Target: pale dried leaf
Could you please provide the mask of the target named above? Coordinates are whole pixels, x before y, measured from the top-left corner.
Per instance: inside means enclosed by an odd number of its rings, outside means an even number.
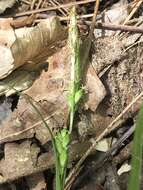
[[[119,176],[126,172],[129,172],[131,169],[131,165],[130,165],[126,162],[122,164],[122,165],[117,172]]]
[[[103,152],[104,152],[108,151],[110,147],[110,143],[109,139],[106,138],[98,142],[97,147],[96,145],[96,150]]]
[[[5,64],[4,66],[0,66],[0,76],[1,76],[5,73],[7,73],[7,76],[13,68],[13,64],[14,60],[12,53],[10,49],[6,47],[1,45],[0,48],[0,52],[2,56],[0,56],[0,63],[4,63]]]
[[[7,31],[6,29],[1,29],[0,32],[0,46],[6,46],[7,49],[5,51],[7,54],[5,55],[6,57],[8,53],[9,61],[8,59],[4,60],[0,63],[0,79],[2,79],[6,77],[13,71],[17,68],[25,64],[39,63],[47,59],[47,57],[57,50],[58,47],[62,45],[62,41],[66,38],[67,34],[67,33],[63,26],[60,25],[60,23],[56,17],[51,17],[47,19],[46,19],[38,24],[37,26],[28,28],[24,28],[16,29],[15,31],[11,28],[10,27]],[[0,52],[0,60],[4,59],[3,58],[3,52]],[[11,50],[12,58],[9,56],[10,52]]]

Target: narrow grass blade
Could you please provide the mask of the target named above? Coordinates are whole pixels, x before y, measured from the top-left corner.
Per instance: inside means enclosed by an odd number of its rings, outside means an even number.
[[[143,146],[143,103],[142,105],[137,119],[135,132],[134,136],[133,145],[132,160],[131,164],[132,168],[129,180],[128,189],[129,190],[140,190],[141,173],[142,166],[142,162]]]

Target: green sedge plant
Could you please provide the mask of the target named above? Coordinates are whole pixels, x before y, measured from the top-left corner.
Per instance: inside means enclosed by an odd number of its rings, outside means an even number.
[[[44,124],[45,126],[48,130],[51,136],[52,144],[54,152],[55,158],[56,179],[56,190],[64,190],[65,181],[66,177],[66,173],[68,160],[68,149],[70,141],[70,135],[72,131],[73,128],[74,118],[75,113],[78,107],[78,104],[83,94],[83,89],[81,85],[81,74],[80,67],[81,69],[80,60],[80,40],[78,34],[77,22],[76,15],[76,11],[74,6],[71,11],[70,17],[69,32],[69,37],[68,44],[70,48],[71,54],[71,73],[70,90],[68,96],[68,102],[70,110],[69,126],[66,130],[65,128],[60,130],[54,137],[54,135],[51,130],[40,111],[34,103],[34,100],[29,96],[28,95],[17,92],[17,90],[13,88],[17,93],[17,94],[21,95],[21,94],[26,98],[37,113]]]

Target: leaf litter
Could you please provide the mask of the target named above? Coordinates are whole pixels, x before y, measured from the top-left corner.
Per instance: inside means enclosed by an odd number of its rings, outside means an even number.
[[[68,121],[69,111],[67,103],[67,95],[69,88],[69,72],[70,74],[69,52],[68,47],[64,45],[67,34],[67,30],[59,27],[59,23],[57,26],[59,30],[55,31],[56,29],[48,25],[49,33],[45,37],[45,22],[54,22],[47,20],[36,26],[32,27],[17,29],[12,28],[10,23],[12,19],[8,20],[4,20],[8,23],[1,24],[1,33],[0,37],[1,41],[0,45],[1,49],[1,54],[6,53],[6,61],[1,57],[2,62],[6,63],[2,69],[0,76],[0,94],[2,95],[9,96],[15,93],[15,91],[22,91],[33,98],[34,102],[48,123],[48,124],[55,134],[61,128],[66,127]],[[85,90],[85,102],[80,104],[79,117],[81,112],[85,113],[89,112],[92,119],[93,127],[96,133],[93,132],[92,135],[102,131],[107,127],[106,118],[109,124],[112,120],[108,115],[110,115],[114,118],[130,101],[132,94],[136,94],[135,91],[137,87],[133,86],[129,89],[129,97],[122,99],[122,95],[128,94],[127,89],[123,91],[123,84],[118,86],[113,78],[118,74],[123,80],[126,70],[124,67],[117,69],[113,66],[115,62],[121,62],[123,64],[128,53],[122,55],[124,46],[121,42],[116,39],[108,37],[98,38],[95,46],[97,51],[93,60],[92,65],[89,65],[84,86]],[[52,154],[50,150],[51,147],[48,148],[49,152],[42,154],[40,148],[37,143],[33,144],[33,139],[36,138],[42,146],[47,146],[49,143],[51,138],[47,130],[43,125],[38,116],[25,98],[21,97],[20,98],[17,105],[10,118],[3,121],[0,130],[0,142],[5,143],[4,155],[5,153],[5,159],[1,160],[1,172],[4,177],[1,183],[40,171],[44,170],[52,166],[53,162],[51,159]],[[139,102],[133,109],[127,117],[134,114],[139,107]],[[99,78],[99,74],[102,70],[103,72],[101,76],[105,77],[104,73],[109,72],[107,79]],[[87,147],[90,143],[88,140],[87,143],[80,143],[77,145]],[[106,53],[107,44],[110,46],[109,57]],[[121,103],[119,106],[117,97],[119,93],[121,99]],[[74,158],[75,157],[80,150],[75,148]],[[115,95],[107,99],[111,91]],[[11,162],[11,166],[9,165],[11,158],[16,158],[17,154],[17,160],[15,159]],[[127,84],[131,80],[132,76],[131,76],[126,80]],[[112,65],[114,69],[108,70],[107,67]],[[29,155],[24,153],[25,150],[29,151]],[[20,54],[18,50],[20,46],[22,48]],[[14,168],[19,167],[18,173]],[[6,171],[4,165],[9,166]],[[50,166],[46,163],[48,162],[47,157],[49,160]],[[34,166],[39,166],[34,171]],[[116,43],[112,45],[112,39]],[[9,172],[13,173],[14,175],[9,175]],[[83,149],[81,153],[82,154],[86,149]],[[31,37],[33,45],[31,47]],[[137,50],[139,55],[140,51],[141,50]],[[23,168],[26,163],[27,167]],[[132,51],[128,51],[131,55]],[[133,59],[129,61],[133,63]],[[137,68],[135,64],[133,68]],[[140,92],[142,88],[138,88]],[[41,153],[41,157],[37,156]],[[135,75],[135,80],[138,80]],[[45,66],[43,68],[43,61]],[[142,74],[138,72],[139,76]],[[37,33],[37,39],[35,36]],[[140,59],[138,61],[140,64]]]
[[[8,96],[15,93],[15,90],[21,91],[22,90],[26,90],[26,94],[30,96],[38,107],[44,118],[48,118],[48,124],[51,129],[54,133],[61,128],[66,127],[67,122],[69,113],[67,102],[67,96],[69,85],[70,65],[69,63],[70,55],[68,47],[65,47],[59,51],[46,61],[47,69],[43,69],[42,64],[34,67],[32,61],[27,61],[30,63],[25,63],[23,60],[23,66],[13,71],[10,75],[8,70],[6,73],[7,77],[1,80],[1,95],[5,95]],[[25,98],[20,98],[18,102],[17,107],[11,115],[11,117],[4,121],[1,128],[0,137],[2,143],[24,139],[30,139],[35,136],[43,145],[48,142],[49,142],[51,138],[48,130],[44,127],[37,114],[26,100]],[[95,75],[88,69],[86,91],[90,90],[90,93],[87,99],[86,109],[93,109],[90,102],[95,100],[95,104],[96,108],[100,102],[104,98],[105,92],[104,87],[96,75]],[[28,166],[29,170],[19,169],[24,173],[18,173],[13,170],[14,175],[10,176],[2,171],[5,180],[11,180],[21,176],[29,174],[33,172],[33,169]],[[92,76],[93,82],[97,83],[97,79],[103,90],[103,94],[99,97],[94,96],[96,88],[94,90],[89,87],[89,81]],[[29,56],[33,58],[33,52],[29,51]],[[5,162],[8,163],[8,162],[9,157],[5,157]],[[85,142],[85,147],[91,143]],[[29,130],[27,129],[32,126],[36,126]],[[79,151],[78,147],[76,148],[74,152]],[[19,55],[14,59],[19,60]],[[51,35],[50,41],[54,40]],[[27,157],[27,163],[30,162]],[[15,61],[16,65],[19,62]],[[42,70],[39,73],[39,68]],[[22,37],[21,40],[25,40]],[[26,44],[24,47],[27,48]],[[9,154],[12,156],[12,153]],[[56,38],[54,34],[54,38]],[[19,67],[19,65],[15,67]],[[13,143],[13,147],[15,146]],[[43,45],[46,50],[45,46]],[[5,151],[6,154],[6,148]],[[38,169],[35,170],[38,171]]]

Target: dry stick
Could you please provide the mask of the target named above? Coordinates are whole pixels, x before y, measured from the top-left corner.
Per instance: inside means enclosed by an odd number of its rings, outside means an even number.
[[[96,1],[94,9],[93,17],[91,25],[90,31],[88,35],[83,44],[83,48],[82,51],[85,52],[82,57],[81,59],[82,65],[82,70],[86,69],[85,68],[85,64],[87,64],[88,59],[91,46],[93,34],[95,26],[96,19],[97,15],[100,2],[100,0],[96,0]]]
[[[39,9],[41,5],[43,0],[39,0],[38,4],[36,6],[35,10],[38,10]],[[34,18],[35,17],[34,14],[30,15]],[[34,8],[34,4],[33,6],[32,10]],[[31,25],[34,26],[34,23]],[[34,2],[35,4],[35,1]]]
[[[96,0],[96,2],[95,6],[92,20],[90,32],[92,36],[93,35],[94,27],[95,27],[96,19],[98,12],[100,1],[101,0]]]
[[[60,8],[59,11],[65,16],[67,16],[68,12],[66,9],[62,8]],[[51,1],[55,4],[56,7],[57,5],[60,6],[60,3],[54,0]]]
[[[134,98],[132,102],[121,112],[122,113],[118,115],[110,124],[98,137],[93,143],[87,151],[83,156],[78,162],[71,172],[67,179],[67,183],[69,182],[72,177],[76,172],[81,165],[87,157],[92,151],[94,149],[95,149],[96,146],[99,141],[105,136],[114,130],[118,128],[117,127],[120,125],[115,125],[123,116],[133,105],[134,104],[143,96],[143,90],[138,96]]]
[[[86,18],[93,17],[93,13],[89,14],[86,14],[78,16],[80,15],[77,15],[77,18]],[[66,17],[59,17],[61,21],[65,21],[70,19],[70,17],[68,16]],[[124,8],[126,10],[129,5],[133,5],[131,4],[133,3],[129,3],[128,5],[123,5],[122,8]],[[122,9],[120,8],[122,7],[118,7],[118,8],[115,9],[117,10]],[[101,16],[100,15],[100,17],[101,17]]]
[[[83,167],[82,165],[71,179],[70,181],[64,189],[65,190],[70,190],[71,187],[75,179],[79,174],[83,168]]]
[[[140,0],[136,5],[128,16],[125,20],[123,24],[123,25],[127,24],[127,23],[133,16],[138,9],[141,5],[143,1],[143,0]],[[120,32],[118,32],[115,34],[116,36],[120,34]]]
[[[123,32],[128,32],[139,33],[143,33],[143,28],[139,27],[132,26],[122,25],[118,25],[102,23],[99,22],[95,24],[95,28],[100,29],[110,30],[115,31],[119,30]],[[93,14],[89,14],[87,15],[79,16],[76,18],[87,18],[93,16]],[[61,18],[63,17],[58,17],[60,18],[60,21],[67,20],[68,20],[68,17],[66,17],[66,19]],[[39,22],[43,20],[44,19],[37,19],[36,22]],[[89,23],[85,21],[88,25]]]
[[[134,25],[134,27],[136,27],[140,26],[143,22],[143,17],[142,16],[138,18],[138,20]],[[129,33],[130,32],[125,32],[127,33],[123,32],[120,36],[119,38],[120,40],[127,37]],[[133,19],[131,20],[129,20],[128,23],[133,20],[135,20]]]
[[[40,23],[38,22],[44,21],[42,20],[48,18],[48,16],[45,16],[43,19],[40,14],[36,14],[38,15],[37,18],[39,18],[33,21],[36,23]],[[79,15],[81,16],[77,15],[77,19],[85,18],[89,18],[93,17],[93,14],[86,14],[82,15]],[[62,17],[58,16],[59,20],[62,21],[69,21],[70,18],[68,16],[64,17],[60,16]],[[88,22],[86,21],[85,20],[86,24],[91,25],[91,21]]]
[[[62,5],[56,0],[51,0],[57,4],[55,5],[60,5],[58,6]],[[66,12],[65,13],[69,14],[68,13],[68,10],[65,8],[62,9]]]
[[[128,16],[125,20],[123,24],[124,25],[132,18],[135,13],[139,8],[141,5],[143,1],[143,0],[140,0],[136,5]]]
[[[124,52],[126,52],[133,47],[141,43],[143,43],[143,41],[141,40],[140,40],[136,42],[131,45],[124,50]]]
[[[50,3],[54,6],[60,6],[60,5],[57,1],[51,0],[50,1]],[[65,11],[64,13],[65,9],[64,10],[60,8],[59,7],[59,11],[63,14],[62,15],[66,16],[66,14]]]
[[[88,3],[95,2],[95,0],[83,0],[81,1],[68,3],[66,4],[60,5],[53,7],[42,8],[37,10],[33,10],[27,11],[20,13],[18,13],[12,16],[16,17],[23,16],[31,14],[43,12],[47,11],[54,10],[61,8],[65,8],[74,6],[82,4],[87,4]]]
[[[30,10],[31,9],[32,10],[33,9],[36,2],[36,0],[33,0],[31,4]]]
[[[42,4],[42,1],[44,0],[39,0],[39,1],[36,7],[36,10],[38,10]]]
[[[77,19],[84,18],[89,18],[93,17],[93,13],[90,14],[78,15],[77,14]],[[64,17],[59,17],[60,21],[67,21],[71,18],[68,16]]]
[[[127,24],[130,24],[128,25],[136,23],[140,21],[142,21],[143,23],[143,16],[141,16],[137,18],[134,18],[128,21]],[[135,24],[135,26],[136,26],[136,25]]]
[[[123,147],[124,142],[134,133],[135,129],[135,125],[133,125],[133,126],[129,128],[129,130],[125,132],[122,136],[123,137],[121,137],[116,141],[118,142],[115,142],[112,146],[103,156],[99,161],[98,160],[96,164],[95,162],[95,168],[98,169],[103,166],[104,163],[108,161],[108,160],[112,155],[112,157],[117,154],[117,150],[118,152],[120,148]]]
[[[93,13],[89,14],[77,15],[77,17],[78,19],[83,18],[89,18],[93,17]],[[140,20],[138,19],[143,17],[141,15],[139,18],[135,18],[127,22],[127,24],[130,24],[137,21],[138,20]],[[60,16],[62,17],[59,16],[60,21],[65,21],[70,19],[70,17],[68,16],[64,17]],[[91,24],[91,21],[88,22]],[[101,16],[98,17],[103,18]],[[98,18],[97,17],[97,19],[98,19]]]
[[[143,28],[139,27],[132,26],[122,25],[107,24],[103,23],[97,23],[95,27],[99,29],[113,30],[114,31],[118,30],[126,32],[143,33]]]
[[[26,0],[22,0],[23,3],[30,5],[31,3],[30,2]]]
[[[45,6],[46,0],[44,0],[42,4],[42,5],[41,9],[42,8]]]

